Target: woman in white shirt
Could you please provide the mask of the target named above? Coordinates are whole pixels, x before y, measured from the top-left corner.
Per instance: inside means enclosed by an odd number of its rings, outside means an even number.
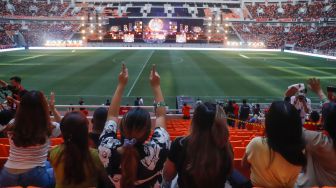
[[[17,110],[14,123],[9,129],[8,134],[10,146],[10,151],[8,159],[4,166],[4,167],[0,174],[0,187],[19,186],[27,187],[25,186],[51,187],[54,185],[54,179],[53,172],[47,162],[48,151],[50,145],[49,138],[54,130],[55,126],[59,128],[58,124],[53,124],[50,119],[49,108],[44,94],[39,91],[29,91],[22,98],[19,106]]]
[[[255,137],[248,145],[246,149],[246,153],[243,159],[243,165],[251,168],[251,181],[254,186],[261,187],[294,187],[297,178],[303,166],[305,166],[307,161],[304,152],[305,145],[302,138],[302,125],[299,113],[291,103],[280,101],[278,102],[273,102],[268,113],[266,114],[265,127],[266,137]]]

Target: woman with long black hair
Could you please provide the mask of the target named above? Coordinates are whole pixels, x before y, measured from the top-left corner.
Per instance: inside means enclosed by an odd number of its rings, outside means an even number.
[[[268,113],[266,114],[265,127],[266,137],[254,137],[246,148],[246,153],[243,159],[243,163],[245,167],[250,167],[251,171],[251,181],[254,186],[261,187],[293,187],[302,168],[306,165],[307,161],[305,154],[304,155],[305,144],[302,138],[302,124],[299,112],[295,108],[294,106],[286,102],[280,101],[272,103]]]
[[[228,139],[229,135],[228,129],[226,123],[226,117],[223,108],[219,105],[207,103],[197,105],[194,114],[191,126],[191,133],[186,137],[182,137],[178,138],[172,143],[170,153],[164,167],[163,175],[165,180],[169,183],[178,173],[178,186],[181,188],[202,188],[206,187],[217,188],[221,188],[225,186],[225,183],[233,169],[233,154],[231,146]]]
[[[102,164],[99,158],[97,149],[89,148],[89,143],[88,128],[89,122],[83,113],[76,111],[74,112],[70,112],[64,116],[61,122],[61,129],[64,142],[63,144],[57,146],[50,151],[50,160],[55,172],[56,183],[56,187],[69,187],[73,188],[78,187],[97,187],[98,183],[108,179],[106,175]]]

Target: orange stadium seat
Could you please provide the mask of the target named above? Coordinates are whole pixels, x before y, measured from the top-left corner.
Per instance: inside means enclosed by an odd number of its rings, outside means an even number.
[[[234,147],[233,151],[234,149],[234,158],[237,159],[242,159],[245,154],[246,148],[244,147]]]
[[[0,144],[10,145],[9,144],[9,139],[7,138],[0,138]]]
[[[243,147],[243,141],[241,140],[237,140],[239,141],[230,141],[231,144],[233,148],[236,147]]]
[[[63,143],[63,141],[64,143],[63,138],[53,138],[51,139],[50,140],[50,144],[51,146],[55,146]]]
[[[9,145],[0,144],[0,157],[8,157],[9,155]]]

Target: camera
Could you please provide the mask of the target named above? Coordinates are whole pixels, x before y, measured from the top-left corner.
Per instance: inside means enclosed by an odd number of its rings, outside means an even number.
[[[327,92],[331,92],[336,93],[336,87],[334,86],[328,86],[327,88]]]

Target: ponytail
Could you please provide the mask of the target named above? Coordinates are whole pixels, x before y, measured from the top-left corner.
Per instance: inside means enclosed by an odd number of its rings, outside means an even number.
[[[150,114],[146,110],[139,108],[134,108],[124,115],[121,121],[120,126],[120,130],[121,134],[124,139],[124,145],[122,146],[121,155],[121,188],[130,188],[135,187],[135,182],[137,181],[138,169],[140,158],[139,154],[137,150],[137,145],[142,145],[148,138],[150,133],[151,127],[151,123]]]
[[[130,188],[134,187],[134,184],[137,179],[137,172],[139,160],[139,154],[136,148],[132,145],[133,146],[123,146],[123,150],[121,162],[121,172],[122,176],[121,181],[121,187],[124,188]]]

